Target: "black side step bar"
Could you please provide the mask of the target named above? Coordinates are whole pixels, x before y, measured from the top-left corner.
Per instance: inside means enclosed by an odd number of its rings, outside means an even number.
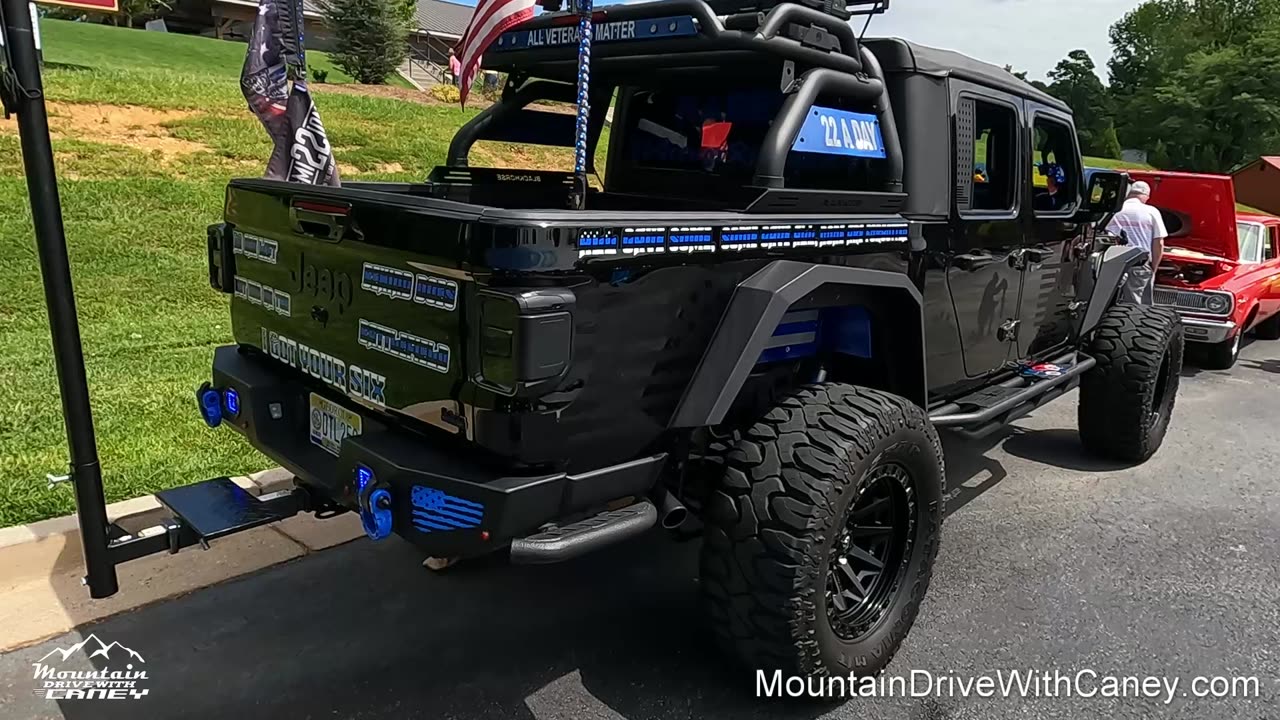
[[[930,413],[930,420],[936,427],[951,427],[959,429],[961,434],[973,439],[984,437],[1048,401],[1061,395],[1077,385],[1081,375],[1096,365],[1094,358],[1072,353],[1054,359],[1055,365],[1075,361],[1060,376],[1042,379],[1030,379],[1019,376],[937,408]],[[972,406],[978,409],[965,411],[964,406]]]
[[[561,562],[587,553],[600,548],[641,534],[654,526],[658,515],[655,506],[647,499],[620,509],[606,512],[563,526],[553,526],[534,535],[513,540],[510,546],[510,561],[519,564],[543,564]]]

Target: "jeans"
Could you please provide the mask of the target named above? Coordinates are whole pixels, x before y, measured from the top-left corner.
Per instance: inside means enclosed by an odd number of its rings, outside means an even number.
[[[1153,305],[1153,274],[1149,255],[1129,269],[1122,298],[1134,304]]]

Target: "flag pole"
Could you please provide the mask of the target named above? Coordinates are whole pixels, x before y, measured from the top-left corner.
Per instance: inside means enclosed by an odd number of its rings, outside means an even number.
[[[590,76],[590,59],[593,29],[592,22],[593,0],[575,0],[579,16],[578,21],[579,35],[577,89],[577,110],[575,131],[574,186],[571,202],[574,209],[585,209],[587,190],[587,143],[590,111],[589,86]]]
[[[6,58],[0,92],[6,95],[5,110],[16,114],[39,261],[44,289],[70,459],[70,476],[55,479],[72,481],[74,488],[86,573],[84,580],[92,598],[105,598],[117,593],[118,583],[114,563],[109,553],[108,521],[80,333],[36,44],[36,30],[28,0],[0,0],[0,46]]]

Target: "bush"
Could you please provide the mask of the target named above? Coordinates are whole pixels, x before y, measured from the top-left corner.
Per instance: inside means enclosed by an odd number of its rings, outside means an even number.
[[[1123,151],[1113,122],[1108,124],[1107,128],[1102,133],[1099,150],[1103,157],[1114,159],[1121,159]]]
[[[1171,159],[1167,149],[1162,140],[1157,140],[1155,146],[1150,152],[1148,156],[1148,163],[1158,169],[1169,169],[1171,165]]]
[[[405,20],[404,0],[330,0],[323,4],[325,23],[334,35],[334,49],[330,54],[335,64],[359,83],[368,84],[383,84],[408,55],[408,25]]]
[[[452,104],[456,104],[460,102],[460,89],[450,84],[438,84],[431,87],[428,92],[431,97],[441,102]]]
[[[328,71],[324,69],[313,69],[311,72],[312,77],[316,83],[327,83]]]

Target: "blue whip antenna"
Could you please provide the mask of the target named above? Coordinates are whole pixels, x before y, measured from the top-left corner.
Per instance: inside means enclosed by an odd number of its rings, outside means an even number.
[[[575,209],[585,209],[587,190],[587,160],[588,130],[590,111],[589,87],[590,81],[590,62],[593,28],[592,18],[593,6],[592,0],[573,0],[573,6],[578,15],[578,33],[577,112],[575,130],[574,157],[574,183],[571,203]]]

